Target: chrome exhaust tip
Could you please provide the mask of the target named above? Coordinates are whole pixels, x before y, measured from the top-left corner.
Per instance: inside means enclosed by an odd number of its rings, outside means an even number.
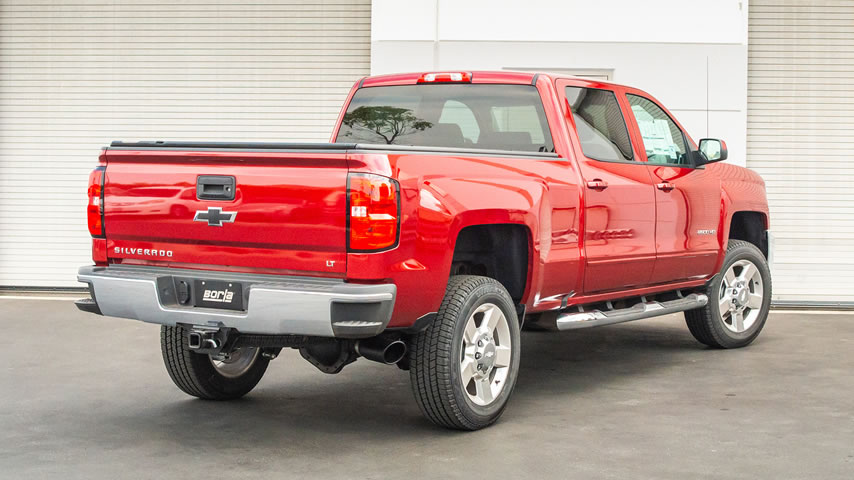
[[[407,346],[401,339],[390,341],[377,338],[370,338],[372,339],[360,340],[355,343],[355,351],[361,356],[367,359],[388,365],[396,364],[404,358],[407,352]]]

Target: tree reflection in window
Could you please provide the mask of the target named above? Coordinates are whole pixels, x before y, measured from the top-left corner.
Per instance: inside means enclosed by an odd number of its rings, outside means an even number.
[[[386,144],[393,144],[398,137],[425,130],[432,127],[433,123],[417,118],[410,109],[387,106],[361,106],[350,112],[346,113],[342,123],[354,130],[361,129],[377,135],[383,139]]]

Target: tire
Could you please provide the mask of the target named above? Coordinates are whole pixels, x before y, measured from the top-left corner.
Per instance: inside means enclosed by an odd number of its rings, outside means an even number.
[[[686,323],[691,333],[699,342],[714,348],[739,348],[749,345],[760,333],[767,319],[770,307],[772,286],[770,271],[764,256],[755,245],[741,240],[730,240],[727,249],[721,272],[707,285],[705,294],[709,297],[709,302],[705,307],[685,312]],[[755,267],[755,273],[747,265]],[[739,320],[738,310],[742,314]],[[757,291],[760,297],[756,298]]]
[[[187,348],[186,329],[180,326],[173,327],[161,326],[161,350],[165,366],[172,380],[179,389],[192,396],[207,400],[231,400],[239,398],[250,392],[262,378],[270,361],[261,355],[258,348],[238,349],[232,358],[231,363],[222,363],[216,365],[210,355],[195,353]]]
[[[493,424],[502,414],[512,393],[518,375],[520,356],[520,328],[514,303],[505,288],[497,281],[487,277],[463,275],[451,277],[436,318],[428,328],[414,336],[410,342],[410,377],[415,398],[423,414],[432,422],[443,427],[461,430],[477,430]],[[463,379],[467,377],[471,380],[463,386]]]

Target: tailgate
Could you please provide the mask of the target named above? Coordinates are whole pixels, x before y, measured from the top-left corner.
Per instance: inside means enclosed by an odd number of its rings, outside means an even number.
[[[331,145],[327,148],[311,150],[251,151],[204,149],[109,148],[106,153],[107,164],[104,191],[104,219],[108,256],[113,263],[141,263],[235,270],[248,269],[276,270],[282,273],[302,273],[343,275],[346,267],[346,206],[347,168],[346,151]]]

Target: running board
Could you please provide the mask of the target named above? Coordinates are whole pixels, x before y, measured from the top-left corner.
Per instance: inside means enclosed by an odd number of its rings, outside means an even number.
[[[569,330],[615,324],[669,314],[704,307],[708,302],[708,296],[701,294],[691,294],[681,298],[663,302],[642,302],[628,308],[605,311],[595,310],[587,312],[565,313],[559,315],[556,320],[557,328],[561,330]]]

